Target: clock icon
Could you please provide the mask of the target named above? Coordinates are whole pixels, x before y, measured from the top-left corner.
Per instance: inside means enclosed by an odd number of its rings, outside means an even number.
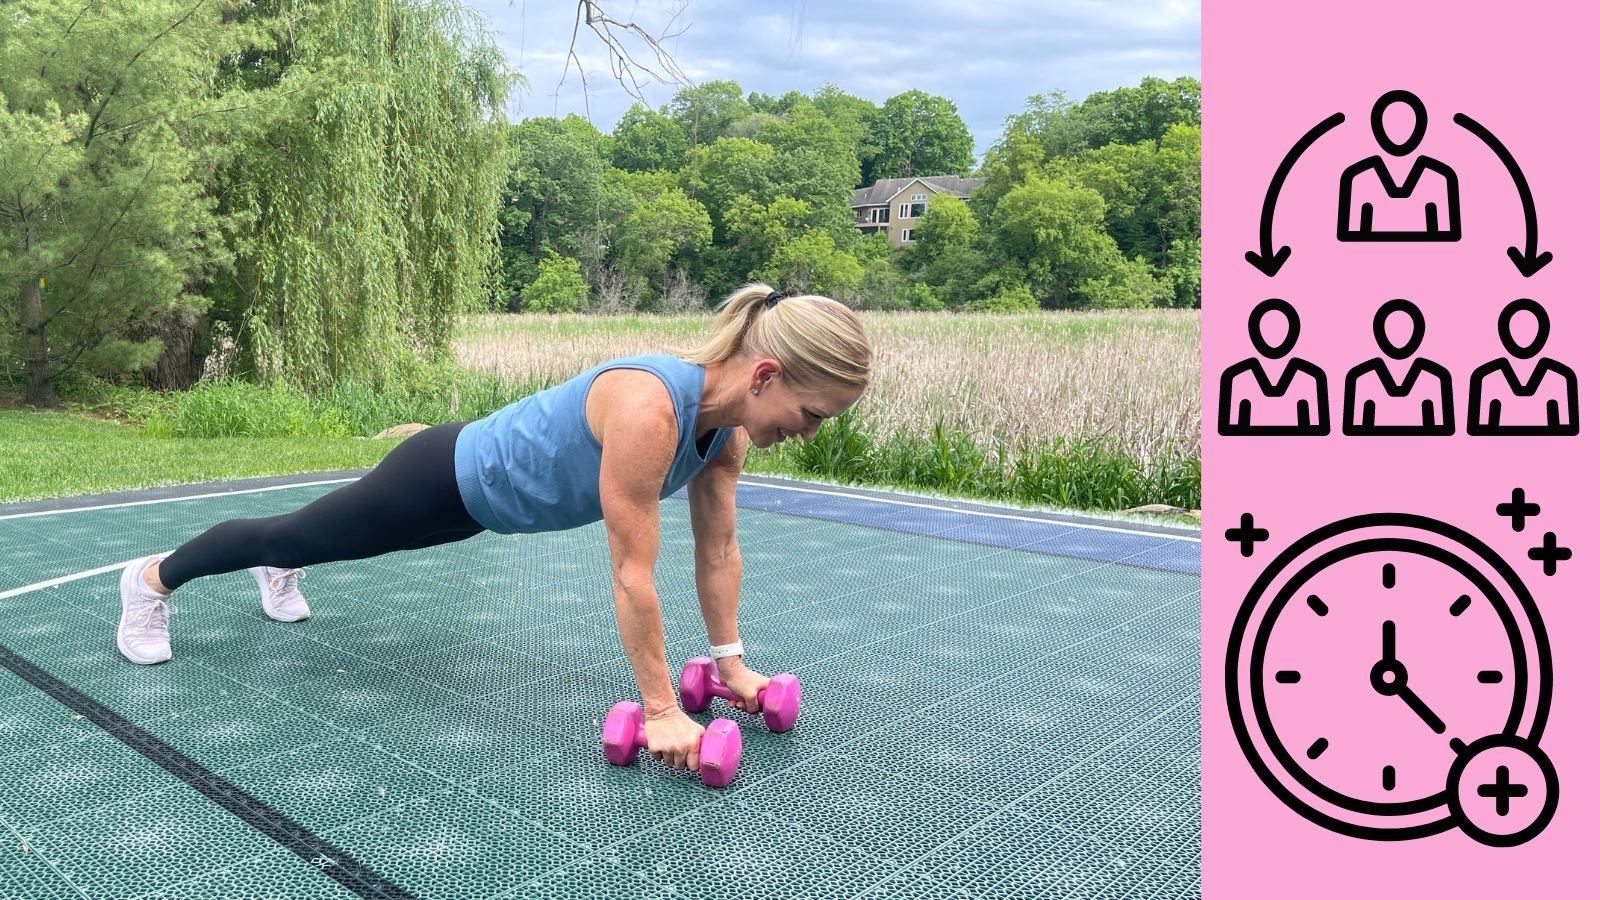
[[[1382,512],[1327,524],[1292,544],[1262,571],[1242,603],[1232,629],[1226,659],[1227,699],[1234,732],[1257,775],[1289,807],[1319,825],[1350,837],[1399,841],[1437,834],[1454,826],[1483,843],[1509,847],[1541,832],[1554,813],[1558,790],[1554,767],[1538,746],[1551,703],[1551,664],[1547,637],[1537,606],[1514,570],[1485,543],[1453,525],[1418,515]]]

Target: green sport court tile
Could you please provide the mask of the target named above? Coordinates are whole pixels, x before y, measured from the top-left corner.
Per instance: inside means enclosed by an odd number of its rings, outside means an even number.
[[[23,896],[770,897],[1031,897],[1184,898],[1198,896],[1198,580],[1193,572],[1119,562],[1171,557],[1160,535],[1124,548],[1116,534],[1058,541],[1072,526],[1032,522],[1006,546],[1006,522],[841,497],[820,501],[830,519],[788,513],[759,486],[739,522],[744,569],[740,622],[753,659],[805,681],[805,708],[794,731],[778,736],[718,699],[699,721],[722,715],[741,723],[746,745],[738,781],[717,792],[642,755],[631,767],[609,767],[598,755],[599,722],[613,701],[634,697],[631,670],[617,640],[604,535],[599,525],[551,535],[482,538],[411,553],[315,567],[304,582],[315,616],[288,626],[261,617],[254,581],[239,573],[186,585],[173,618],[177,661],[149,669],[125,664],[110,641],[118,612],[114,571],[5,599],[17,628],[0,645],[130,721],[206,775],[190,786],[20,678],[0,670],[0,755],[29,776],[0,793],[0,822],[42,845],[22,860],[0,855],[0,887],[32,885]],[[0,553],[30,545],[26,569],[70,575],[178,544],[219,520],[288,512],[332,488],[320,486],[0,521]],[[665,500],[659,580],[671,666],[704,651],[685,502]],[[129,831],[151,844],[150,859],[130,857]],[[216,797],[251,797],[243,812]]]

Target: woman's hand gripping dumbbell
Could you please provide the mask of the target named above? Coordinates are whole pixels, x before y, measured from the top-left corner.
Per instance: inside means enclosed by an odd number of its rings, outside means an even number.
[[[687,660],[680,678],[679,693],[683,709],[692,713],[705,710],[714,696],[733,702],[743,710],[746,705],[744,699],[724,682],[717,671],[716,663],[710,657],[700,656]],[[755,709],[746,709],[751,713],[760,711],[767,726],[772,732],[784,732],[793,728],[800,709],[801,685],[793,674],[784,673],[772,677],[765,686],[755,693]]]
[[[742,738],[737,724],[730,720],[720,718],[713,721],[698,738],[698,750],[690,750],[686,760],[664,760],[670,765],[698,771],[704,783],[711,787],[725,787],[735,776],[742,748]],[[606,718],[602,734],[604,754],[608,761],[617,766],[632,764],[640,750],[649,746],[643,709],[638,702],[622,701],[613,706]],[[699,724],[674,710],[688,727],[699,729]],[[656,727],[671,728],[670,724],[664,723]]]

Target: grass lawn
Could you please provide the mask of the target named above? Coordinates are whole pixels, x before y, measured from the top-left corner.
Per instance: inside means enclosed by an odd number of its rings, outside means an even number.
[[[0,503],[234,478],[368,467],[376,464],[398,441],[351,438],[149,438],[137,427],[67,412],[0,409]]]

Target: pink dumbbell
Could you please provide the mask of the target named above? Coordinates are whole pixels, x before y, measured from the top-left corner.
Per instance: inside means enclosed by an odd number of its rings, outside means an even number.
[[[702,711],[708,707],[713,695],[731,701],[739,698],[725,684],[717,673],[714,661],[708,657],[700,656],[689,659],[684,666],[679,685],[681,702],[685,710],[692,713]],[[793,728],[800,709],[801,686],[795,675],[784,673],[771,678],[767,687],[758,692],[756,699],[767,727],[774,732],[784,732]]]
[[[711,787],[725,787],[735,776],[742,749],[742,738],[737,724],[730,720],[718,718],[706,728],[699,749],[700,774],[704,783]],[[619,766],[631,764],[636,758],[639,750],[648,746],[644,728],[642,707],[634,701],[623,701],[614,705],[606,718],[602,735],[604,754],[608,761]]]

